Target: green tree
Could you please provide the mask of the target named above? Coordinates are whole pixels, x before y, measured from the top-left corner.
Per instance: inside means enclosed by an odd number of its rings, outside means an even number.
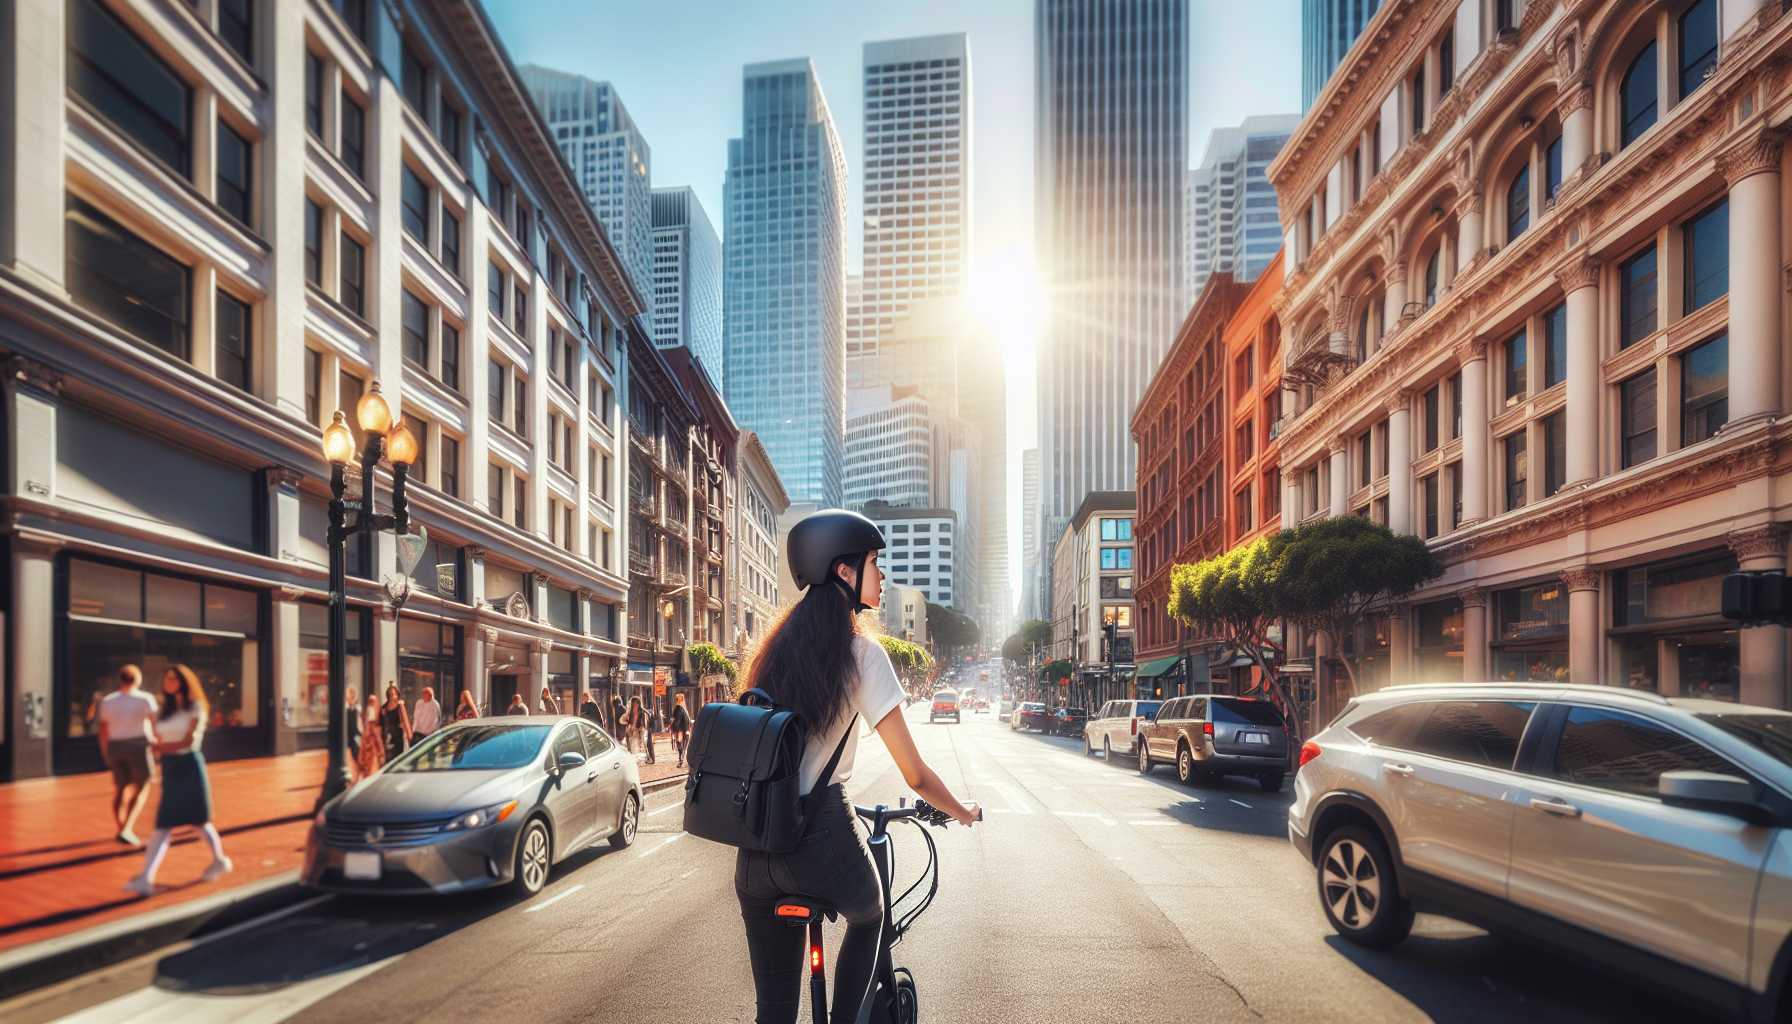
[[[933,659],[924,648],[911,642],[881,634],[876,638],[884,648],[899,676],[906,685],[912,685],[926,678],[933,665]]]
[[[974,649],[980,638],[980,628],[974,620],[950,608],[929,602],[926,606],[928,635],[941,655],[949,658]]]
[[[1328,637],[1331,653],[1343,663],[1353,694],[1358,691],[1358,658],[1345,639],[1357,637],[1371,612],[1397,601],[1443,573],[1441,561],[1419,537],[1399,534],[1356,515],[1319,520],[1289,532],[1278,553],[1272,604],[1276,613],[1303,628]]]
[[[1049,647],[1051,640],[1051,628],[1049,623],[1034,618],[1023,622],[1015,633],[1011,634],[1004,642],[1002,649],[1002,656],[1006,661],[1016,664],[1027,664],[1035,654],[1035,649],[1044,650]]]
[[[688,652],[691,672],[698,678],[714,675],[723,675],[734,685],[737,681],[738,669],[735,663],[724,655],[722,651],[713,644],[705,642],[691,645]],[[730,685],[730,700],[739,695],[734,692],[735,687]]]
[[[1285,649],[1272,632],[1279,619],[1275,603],[1282,551],[1291,534],[1286,530],[1239,546],[1200,562],[1172,566],[1168,614],[1202,634],[1211,636],[1252,660],[1284,707],[1292,713],[1295,705],[1281,678],[1280,667],[1285,661]]]

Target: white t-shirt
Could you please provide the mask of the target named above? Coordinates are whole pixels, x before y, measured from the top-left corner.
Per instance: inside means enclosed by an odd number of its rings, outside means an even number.
[[[850,724],[855,724],[851,713],[858,712],[858,722],[846,742],[839,761],[831,778],[832,782],[846,782],[852,774],[860,728],[873,728],[889,713],[902,704],[905,693],[886,651],[875,639],[857,635],[852,642],[858,665],[858,682],[850,696],[846,712],[823,733],[809,737],[801,769],[802,792],[806,794],[814,787],[821,772]]]
[[[149,740],[151,724],[158,712],[156,700],[138,688],[128,691],[116,690],[101,699],[98,715],[107,728],[110,741],[138,739]]]

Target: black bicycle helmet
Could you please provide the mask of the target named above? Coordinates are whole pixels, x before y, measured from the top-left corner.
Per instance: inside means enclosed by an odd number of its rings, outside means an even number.
[[[885,546],[883,535],[875,523],[862,514],[844,509],[823,509],[805,516],[792,527],[787,538],[787,562],[796,585],[800,590],[828,580],[835,581],[845,590],[856,611],[864,608],[854,589],[834,573],[834,565],[844,562],[854,565],[855,573],[862,574],[866,555]]]

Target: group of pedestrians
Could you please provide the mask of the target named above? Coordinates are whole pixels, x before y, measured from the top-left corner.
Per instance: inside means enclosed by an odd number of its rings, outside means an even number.
[[[208,883],[231,871],[233,866],[223,849],[221,837],[214,824],[209,783],[201,749],[210,707],[196,672],[182,663],[165,670],[157,694],[143,693],[141,668],[131,664],[120,671],[117,688],[99,703],[99,747],[114,781],[113,810],[117,840],[131,846],[144,846],[134,832],[134,822],[147,800],[149,784],[160,775],[160,798],[142,869],[126,883],[126,890],[146,897],[154,893],[154,880],[176,828],[197,828],[214,858],[201,877]]]
[[[431,687],[424,687],[416,701],[407,709],[396,683],[388,683],[383,703],[371,693],[358,708],[354,687],[347,690],[348,738],[350,758],[355,778],[365,778],[379,771],[381,767],[433,733],[443,724],[443,710]],[[463,691],[452,720],[458,721],[479,716],[470,693]]]

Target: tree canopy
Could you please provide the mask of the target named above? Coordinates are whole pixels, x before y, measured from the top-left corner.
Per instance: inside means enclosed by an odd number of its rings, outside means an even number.
[[[712,643],[704,642],[691,645],[688,652],[692,673],[700,677],[707,675],[722,674],[732,681],[737,677],[737,665]]]
[[[1041,650],[1049,646],[1051,639],[1051,628],[1048,623],[1037,619],[1030,619],[1023,622],[1016,631],[1004,641],[1001,652],[1004,659],[1010,662],[1021,663],[1028,661],[1036,643]]]
[[[933,659],[924,648],[911,642],[885,635],[878,635],[878,642],[883,646],[899,676],[910,682],[925,676],[933,666]]]
[[[929,602],[926,606],[928,633],[937,650],[944,654],[970,650],[976,646],[980,638],[980,627],[973,619],[947,607]]]

